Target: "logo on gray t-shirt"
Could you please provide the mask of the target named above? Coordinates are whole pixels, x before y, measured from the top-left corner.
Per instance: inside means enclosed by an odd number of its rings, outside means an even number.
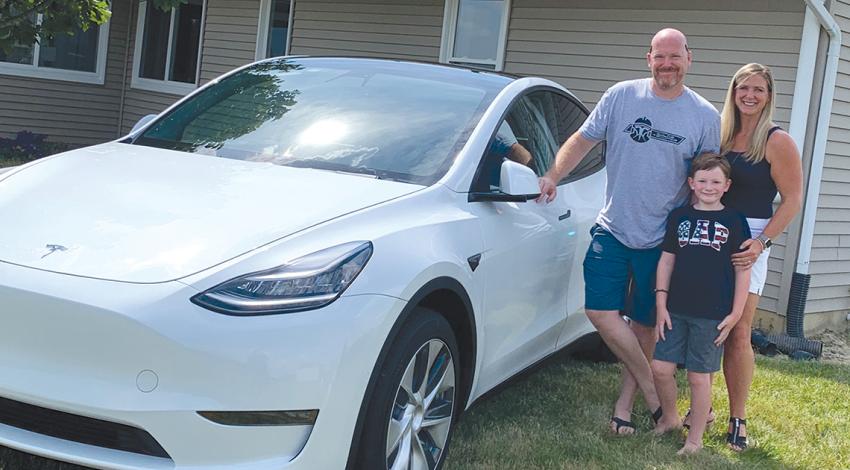
[[[583,137],[591,141],[606,141],[606,173],[605,204],[597,219],[597,223],[612,234],[618,241],[631,248],[642,249],[658,246],[663,237],[667,218],[670,212],[687,201],[689,190],[686,180],[691,160],[702,152],[718,150],[720,121],[718,112],[713,105],[686,87],[681,95],[674,99],[662,99],[652,92],[652,78],[645,78],[618,83],[606,91],[580,130]]]
[[[629,133],[631,138],[638,143],[644,143],[652,139],[658,140],[676,145],[678,145],[686,139],[685,137],[668,132],[663,131],[652,128],[652,123],[647,117],[642,117],[637,119],[634,123],[627,126],[624,132]]]

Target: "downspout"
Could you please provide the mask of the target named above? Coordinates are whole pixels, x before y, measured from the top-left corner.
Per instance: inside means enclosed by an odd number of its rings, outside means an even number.
[[[797,265],[792,277],[788,306],[786,331],[792,337],[803,338],[803,320],[810,279],[809,271],[818,203],[835,86],[838,69],[842,34],[839,26],[826,9],[821,0],[804,0],[808,8],[806,12],[811,12],[830,37],[820,102],[813,145],[812,158],[808,178],[807,190],[803,203],[803,211],[800,240],[797,252]],[[794,128],[795,132],[800,132],[800,128]],[[804,108],[801,112],[805,112],[808,108]]]
[[[125,40],[125,53],[123,59],[123,63],[121,87],[118,115],[118,123],[116,137],[119,138],[123,135],[124,110],[126,97],[127,85],[128,61],[130,57],[130,46],[131,30],[133,27],[133,21],[134,1],[129,0],[128,16],[127,29]]]
[[[789,134],[797,144],[798,149],[802,153],[804,147],[812,89],[817,58],[816,54],[804,54],[803,51],[816,50],[819,42],[820,26],[816,17],[810,8],[806,8],[798,61],[789,127]]]

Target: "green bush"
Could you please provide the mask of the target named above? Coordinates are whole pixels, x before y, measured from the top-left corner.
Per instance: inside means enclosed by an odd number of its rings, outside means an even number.
[[[18,165],[32,161],[42,157],[65,151],[72,147],[68,144],[57,142],[47,142],[47,135],[39,134],[35,134],[28,131],[19,131],[14,138],[6,138],[0,137],[0,167],[5,167]]]

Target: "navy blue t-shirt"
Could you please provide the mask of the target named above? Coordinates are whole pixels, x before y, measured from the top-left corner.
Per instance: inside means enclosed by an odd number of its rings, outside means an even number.
[[[751,237],[745,215],[728,207],[718,211],[697,210],[692,206],[685,206],[672,211],[668,219],[665,237],[662,246],[662,250],[676,255],[668,296],[667,307],[669,311],[676,314],[717,320],[721,320],[731,312],[734,294],[735,274],[730,255],[739,251],[740,244]]]

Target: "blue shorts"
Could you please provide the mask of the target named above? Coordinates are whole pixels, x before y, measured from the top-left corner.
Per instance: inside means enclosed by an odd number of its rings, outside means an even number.
[[[648,249],[633,249],[622,244],[609,232],[597,224],[591,230],[592,239],[584,260],[585,300],[585,308],[589,310],[620,310],[631,319],[645,326],[655,327],[655,278],[657,266],[661,253],[661,246]]]

